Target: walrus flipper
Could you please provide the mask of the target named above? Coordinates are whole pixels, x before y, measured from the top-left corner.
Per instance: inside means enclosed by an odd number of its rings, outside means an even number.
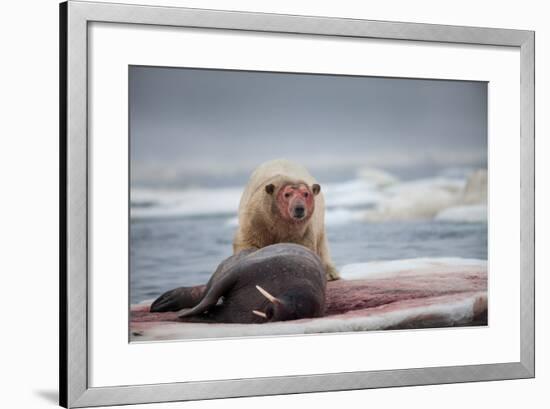
[[[202,300],[207,286],[201,285],[202,286],[186,287],[181,287],[165,292],[154,301],[150,308],[150,312],[159,312],[178,311],[185,308],[191,308],[197,305]]]
[[[182,318],[200,314],[205,312],[216,305],[225,292],[229,290],[236,281],[236,276],[227,276],[221,280],[216,282],[212,285],[208,285],[203,298],[195,307],[183,310],[177,317]],[[209,284],[211,284],[210,280]]]
[[[255,251],[251,249],[243,251],[235,255],[230,257],[220,264],[208,282],[202,300],[194,307],[183,311],[177,316],[182,318],[200,314],[215,306],[220,298],[228,291],[231,289],[238,279],[238,275],[232,273],[232,272],[244,258]]]

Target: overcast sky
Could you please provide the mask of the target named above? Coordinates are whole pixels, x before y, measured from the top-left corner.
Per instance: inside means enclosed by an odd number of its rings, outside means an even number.
[[[186,184],[201,183],[211,177],[221,179],[233,174],[248,174],[258,164],[271,159],[283,157],[303,163],[315,174],[337,173],[368,166],[392,170],[424,165],[443,167],[486,165],[487,145],[487,85],[479,82],[421,80],[278,73],[150,67],[131,67],[129,86],[132,183]]]

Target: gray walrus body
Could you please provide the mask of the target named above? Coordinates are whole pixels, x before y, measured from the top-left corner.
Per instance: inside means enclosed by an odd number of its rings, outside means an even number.
[[[196,322],[254,323],[318,317],[323,315],[325,306],[326,274],[320,259],[315,253],[303,246],[289,243],[280,243],[257,250],[244,250],[222,262],[212,276],[206,286],[182,287],[164,293],[151,306],[151,312],[176,311],[185,308],[180,315],[181,320]]]

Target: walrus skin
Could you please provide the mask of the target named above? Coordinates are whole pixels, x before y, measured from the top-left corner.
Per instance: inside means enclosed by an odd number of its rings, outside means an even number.
[[[186,307],[179,316],[183,321],[192,322],[249,323],[259,323],[319,317],[324,314],[325,304],[326,274],[322,261],[315,253],[303,246],[289,243],[279,243],[256,250],[248,249],[230,257],[220,264],[206,286],[182,287],[163,293],[151,306],[151,312],[177,311]]]

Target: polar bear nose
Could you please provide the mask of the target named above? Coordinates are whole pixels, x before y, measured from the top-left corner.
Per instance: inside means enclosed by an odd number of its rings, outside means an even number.
[[[305,207],[301,205],[299,205],[294,208],[294,213],[295,217],[296,217],[300,218],[304,216],[305,212]]]

